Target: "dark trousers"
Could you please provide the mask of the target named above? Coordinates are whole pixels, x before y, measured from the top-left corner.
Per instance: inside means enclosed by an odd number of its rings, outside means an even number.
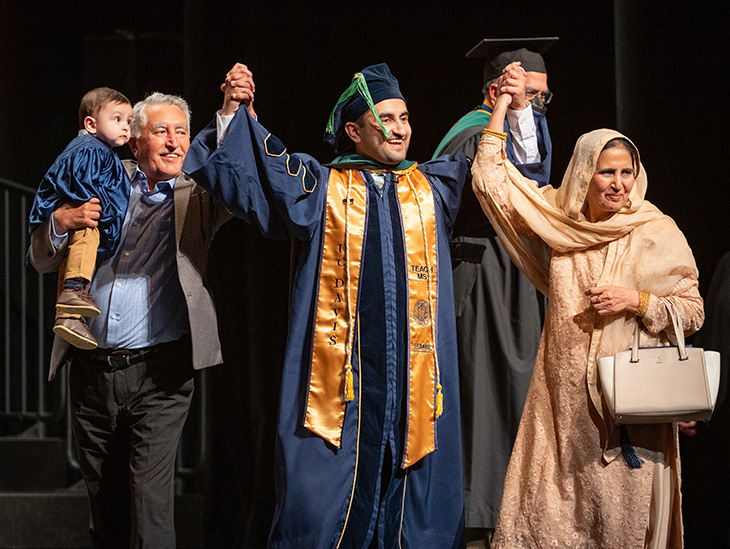
[[[186,337],[181,340],[152,347],[143,352],[129,351],[128,355],[116,353],[109,357],[102,351],[75,351],[70,372],[70,394],[73,429],[78,459],[90,500],[90,532],[94,548],[176,548],[174,524],[174,478],[177,447],[189,409],[194,386],[190,338]]]

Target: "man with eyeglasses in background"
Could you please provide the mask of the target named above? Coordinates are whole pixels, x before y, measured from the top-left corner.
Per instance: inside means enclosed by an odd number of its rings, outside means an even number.
[[[464,187],[460,209],[455,223],[451,245],[457,327],[460,379],[465,500],[465,519],[467,547],[489,547],[501,502],[504,478],[518,427],[538,348],[544,315],[545,299],[510,260],[479,204],[468,181]],[[498,92],[498,80],[509,64],[518,60],[528,76],[523,93],[516,94],[505,123],[507,157],[522,174],[543,186],[549,184],[552,147],[545,116],[546,106],[552,99],[542,55],[558,38],[530,38],[526,39],[484,39],[466,55],[485,59],[482,104],[461,118],[444,137],[433,157],[462,151],[473,160],[484,128],[488,125]]]

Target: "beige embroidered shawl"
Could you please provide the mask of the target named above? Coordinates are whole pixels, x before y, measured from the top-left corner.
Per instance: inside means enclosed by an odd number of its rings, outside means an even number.
[[[523,177],[502,153],[504,165],[498,168],[505,170],[510,180],[508,200],[539,239],[521,236],[508,220],[484,179],[484,166],[476,162],[473,168],[473,186],[483,208],[512,259],[540,291],[547,295],[549,251],[566,252],[583,250],[609,242],[608,258],[599,285],[612,285],[636,289],[657,296],[667,295],[684,276],[698,276],[693,255],[683,235],[671,218],[663,214],[645,198],[647,187],[646,171],[639,161],[638,173],[626,207],[605,221],[591,223],[585,216],[587,191],[600,153],[608,140],[625,136],[613,130],[601,129],[583,135],[579,139],[559,189],[548,186],[539,189],[534,182]],[[588,379],[592,398],[599,412],[601,408],[596,386],[595,362],[599,348],[628,348],[633,330],[632,319],[626,315],[611,317],[595,327],[588,367]],[[619,255],[614,242],[631,233],[630,245]],[[483,139],[497,139],[486,135]]]

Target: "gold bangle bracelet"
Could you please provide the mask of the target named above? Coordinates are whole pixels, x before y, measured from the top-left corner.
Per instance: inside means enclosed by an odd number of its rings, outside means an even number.
[[[506,141],[507,136],[507,132],[501,132],[485,128],[482,133],[484,134],[488,134],[498,138],[504,141]]]
[[[640,304],[637,313],[638,317],[644,317],[646,314],[649,306],[650,300],[650,294],[646,292],[639,291]]]

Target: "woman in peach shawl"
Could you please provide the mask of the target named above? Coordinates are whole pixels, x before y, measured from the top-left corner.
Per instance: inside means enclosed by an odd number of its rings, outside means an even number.
[[[647,177],[634,144],[613,130],[596,130],[580,137],[560,188],[542,187],[522,176],[506,158],[502,132],[504,115],[515,93],[524,85],[524,72],[516,63],[505,69],[495,111],[481,142],[473,169],[473,186],[482,206],[513,260],[548,298],[546,320],[520,427],[509,465],[493,547],[630,548],[683,547],[680,492],[680,470],[676,424],[637,425],[619,429],[613,425],[602,404],[595,360],[630,347],[637,314],[641,319],[641,346],[667,345],[671,322],[660,296],[676,304],[688,334],[700,328],[704,317],[694,259],[686,240],[673,221],[645,199]]]

